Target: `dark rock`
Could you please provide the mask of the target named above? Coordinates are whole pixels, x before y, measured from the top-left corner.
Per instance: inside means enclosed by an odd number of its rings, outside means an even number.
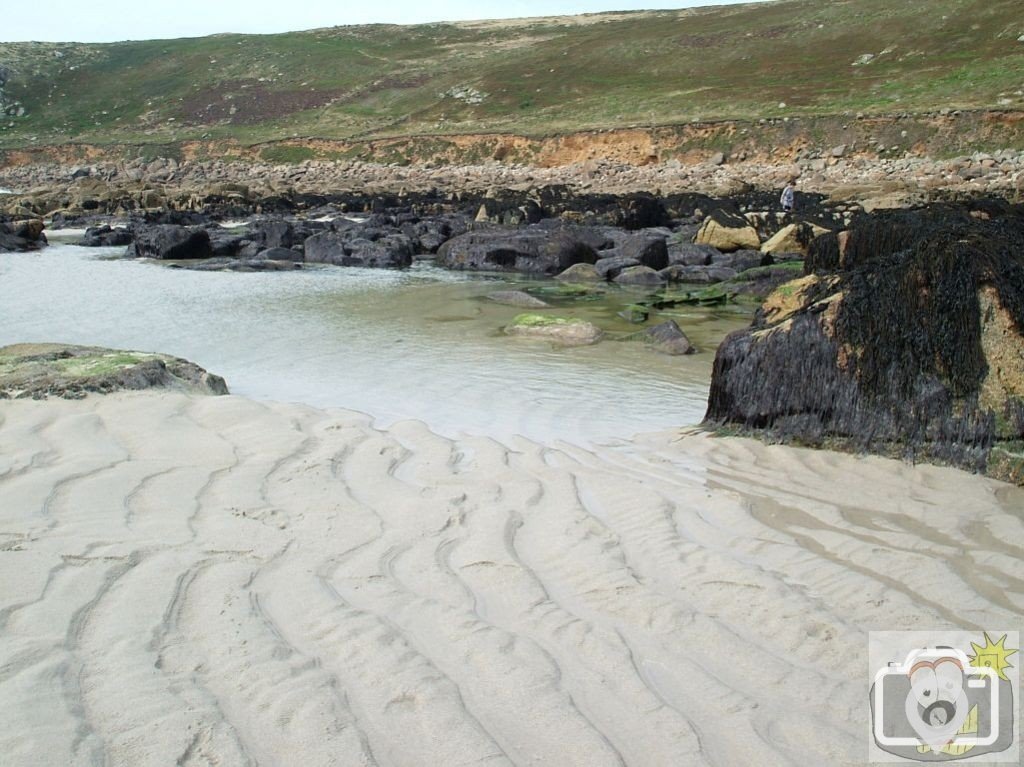
[[[772,255],[753,250],[739,250],[734,252],[720,254],[712,257],[711,263],[716,266],[731,268],[738,272],[757,267],[770,265],[775,262]]]
[[[205,230],[172,225],[157,225],[136,227],[134,246],[135,257],[169,260],[208,258],[212,255],[209,233]]]
[[[706,420],[710,424],[730,424],[783,439],[945,462],[1021,482],[1024,475],[1016,471],[1024,444],[1024,299],[1024,209],[1005,206],[986,221],[974,220],[964,206],[935,206],[929,209],[862,216],[854,222],[841,249],[834,234],[818,238],[809,251],[808,264],[815,272],[778,288],[765,302],[750,329],[731,334],[720,347],[716,358]]]
[[[234,256],[241,259],[251,259],[256,258],[263,249],[263,246],[259,243],[244,239],[238,243],[239,246]]]
[[[713,284],[733,279],[737,274],[736,270],[726,267],[714,265],[710,266],[691,266],[673,265],[659,272],[667,281],[697,284]]]
[[[304,254],[288,248],[279,247],[264,249],[257,254],[256,258],[262,260],[301,262],[304,260]]]
[[[625,229],[630,230],[636,230],[654,227],[667,226],[670,222],[670,217],[661,199],[648,195],[643,194],[634,196],[626,201],[625,206],[615,223]]]
[[[125,246],[131,243],[133,239],[132,231],[125,227],[119,227],[113,228],[107,224],[97,227],[91,227],[87,228],[83,237],[77,244],[84,247],[108,247]]]
[[[622,270],[613,280],[618,284],[624,285],[647,286],[659,286],[665,283],[664,278],[656,271],[649,267],[640,265],[628,267]]]
[[[598,254],[584,240],[585,230],[572,226],[553,228],[532,226],[512,230],[504,229],[488,229],[469,232],[445,242],[438,251],[437,264],[453,269],[514,272],[555,275],[577,263],[595,263]]]
[[[709,245],[705,245],[688,242],[675,242],[667,245],[667,252],[669,265],[678,264],[688,266],[710,265],[715,258],[722,255],[720,251]]]
[[[613,279],[619,275],[624,269],[641,265],[637,259],[618,256],[602,258],[594,263],[594,267],[597,273],[604,279]]]
[[[662,353],[672,355],[684,355],[691,354],[697,351],[685,334],[674,320],[669,320],[625,337],[620,340],[629,341],[638,341],[648,344],[655,350]]]
[[[20,219],[22,220],[6,221],[0,220],[0,251],[24,252],[38,249],[47,242],[43,231],[44,227],[42,219]]]
[[[668,253],[665,238],[644,234],[637,234],[624,239],[617,249],[620,256],[627,258],[634,259],[640,264],[655,270],[663,269],[669,265]]]
[[[304,244],[305,261],[309,263],[323,263],[344,266],[357,266],[375,268],[405,268],[412,264],[413,247],[409,238],[401,234],[392,234],[384,235],[372,240],[354,236],[354,232],[324,232],[308,238]]]
[[[212,230],[207,230],[210,235],[210,248],[212,257],[233,257],[238,255],[242,247],[249,242],[246,235],[230,233],[218,227]]]

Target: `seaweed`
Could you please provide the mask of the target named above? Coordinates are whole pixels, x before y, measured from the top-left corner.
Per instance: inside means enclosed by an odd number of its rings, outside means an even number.
[[[1006,343],[1019,345],[1024,324],[1024,208],[989,201],[982,205],[937,205],[926,209],[859,216],[843,236],[825,235],[812,245],[805,270],[829,278],[805,293],[801,309],[778,325],[769,325],[761,312],[750,329],[733,334],[723,343],[716,358],[706,420],[710,424],[730,423],[780,439],[812,444],[838,444],[859,450],[942,461],[981,472],[996,441],[1024,437],[1024,404],[1012,396],[995,409],[981,401],[982,386],[990,372],[982,338],[984,319],[978,293],[987,286],[994,289],[1016,332]]]

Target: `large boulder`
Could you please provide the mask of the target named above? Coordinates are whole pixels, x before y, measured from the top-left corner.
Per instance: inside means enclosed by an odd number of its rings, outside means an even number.
[[[212,251],[209,233],[205,229],[171,225],[159,225],[147,226],[141,225],[136,227],[134,243],[129,248],[128,256],[166,260],[208,258],[212,256]]]
[[[799,253],[805,255],[809,246],[814,239],[824,234],[828,234],[830,230],[810,223],[802,223],[798,224],[789,224],[781,229],[761,246],[760,251],[766,254]]]
[[[760,248],[760,241],[756,229],[741,215],[722,209],[715,209],[708,215],[694,239],[695,244],[709,245],[723,252],[730,252],[742,249],[756,250]]]
[[[593,247],[588,243],[589,233],[586,228],[571,226],[549,227],[536,225],[514,229],[493,228],[471,231],[448,240],[438,249],[437,264],[452,269],[557,275],[576,263],[594,263],[598,257]]]
[[[623,240],[617,247],[618,256],[636,260],[639,264],[657,271],[668,266],[669,262],[668,252],[665,238],[646,234],[638,233]]]
[[[43,233],[44,225],[42,219],[32,218],[28,219],[4,221],[0,219],[0,252],[13,251],[17,252],[35,250],[46,244],[46,238]]]
[[[411,240],[403,234],[392,233],[370,240],[345,231],[339,232],[332,231],[317,234],[305,240],[304,247],[305,262],[310,263],[319,263],[376,268],[404,268],[412,265],[413,247]]]
[[[613,279],[619,275],[624,269],[641,266],[640,262],[634,258],[619,256],[618,255],[601,258],[594,263],[594,268],[597,274],[603,279]]]
[[[808,275],[783,285],[770,295],[749,329],[733,333],[721,344],[716,357],[706,419],[709,424],[727,424],[811,445],[845,446],[884,454],[938,460],[1024,484],[1024,210],[1005,206],[985,211],[990,220],[977,220],[963,207],[937,206],[929,210],[891,212],[858,218],[843,238],[830,234],[814,241],[807,258]]]
[[[133,241],[132,231],[125,227],[113,227],[105,224],[100,226],[87,228],[82,239],[78,242],[78,246],[89,247],[113,247],[126,246]]]

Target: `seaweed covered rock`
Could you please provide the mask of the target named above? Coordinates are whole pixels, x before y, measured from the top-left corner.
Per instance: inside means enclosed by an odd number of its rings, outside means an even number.
[[[751,328],[731,334],[720,347],[716,356],[706,421],[710,425],[735,425],[779,439],[943,462],[1019,482],[1024,477],[1024,208],[991,204],[983,211],[966,206],[935,206],[927,210],[887,212],[858,218],[847,232],[819,237],[809,248],[806,276],[778,287],[765,301]]]
[[[206,394],[222,395],[229,392],[223,379],[186,360],[169,355],[50,343],[46,344],[18,344],[0,348],[0,399],[15,398],[42,399],[52,395],[76,400],[90,393],[110,393],[121,390],[139,390],[153,388],[171,388]]]

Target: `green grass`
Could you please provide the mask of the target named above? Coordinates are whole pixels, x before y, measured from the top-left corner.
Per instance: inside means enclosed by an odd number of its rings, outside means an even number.
[[[704,120],[960,109],[1024,108],[1024,44],[1016,40],[1024,31],[1020,0],[781,0],[769,3],[688,10],[595,15],[584,25],[560,18],[532,22],[349,27],[265,36],[226,35],[195,39],[101,44],[0,43],[0,61],[15,72],[6,92],[28,108],[26,117],[0,120],[0,148],[65,143],[172,145],[187,140],[233,140],[250,144],[300,137],[347,139],[512,131],[533,136],[591,128],[662,125]],[[308,159],[292,146],[271,150],[274,160]],[[478,104],[449,95],[455,87],[485,94]],[[729,149],[720,135],[689,149]],[[868,64],[852,66],[864,53],[876,56]]]

